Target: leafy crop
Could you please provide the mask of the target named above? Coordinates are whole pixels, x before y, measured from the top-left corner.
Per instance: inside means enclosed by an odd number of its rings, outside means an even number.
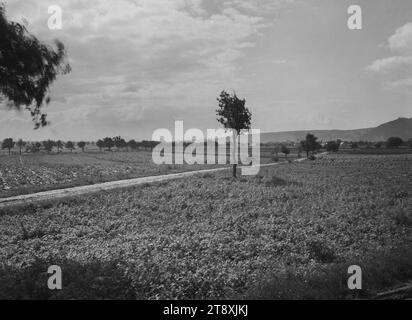
[[[412,164],[410,156],[400,155],[380,156],[332,155],[315,161],[282,164],[276,167],[262,169],[258,176],[233,179],[225,172],[194,177],[82,197],[71,201],[4,212],[0,216],[0,261],[4,264],[0,271],[0,297],[93,298],[109,297],[114,298],[161,299],[228,298],[246,295],[270,275],[288,278],[292,271],[295,280],[309,273],[342,263],[350,264],[367,255],[390,251],[401,246],[412,247],[411,225],[407,223],[406,212],[411,212]],[[51,264],[60,264],[63,270],[63,291],[44,290],[47,266]],[[387,265],[388,270],[396,270],[395,260]],[[275,297],[281,298],[291,294],[286,288],[283,295]]]

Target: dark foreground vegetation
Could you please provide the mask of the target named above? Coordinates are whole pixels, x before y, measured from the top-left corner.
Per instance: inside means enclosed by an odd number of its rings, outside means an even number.
[[[409,155],[370,156],[352,155],[331,155],[320,159],[297,163],[286,163],[275,167],[262,169],[258,176],[233,179],[228,172],[201,176],[101,194],[85,196],[59,203],[49,203],[23,208],[3,210],[0,214],[0,298],[127,298],[136,299],[253,298],[354,298],[371,297],[376,292],[411,278],[412,219],[411,215],[412,163]],[[347,265],[358,264],[362,267],[364,283],[362,291],[352,292],[345,285],[348,278]],[[61,265],[63,274],[63,290],[53,291],[46,289],[47,267],[51,264]]]

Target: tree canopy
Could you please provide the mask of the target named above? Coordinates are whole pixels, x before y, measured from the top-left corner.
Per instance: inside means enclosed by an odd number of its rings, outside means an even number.
[[[251,118],[252,116],[249,110],[245,105],[247,100],[238,98],[235,93],[232,95],[228,94],[226,91],[222,91],[217,99],[219,108],[216,111],[217,117],[218,115],[217,121],[223,125],[225,129],[229,129],[233,130],[233,136],[234,140],[235,148],[233,148],[233,157],[236,163],[237,152],[234,150],[237,150],[237,146],[236,137],[240,134],[242,130],[250,129],[251,125]],[[233,176],[236,177],[236,170],[237,164],[233,162]]]
[[[304,151],[306,151],[307,155],[307,157],[309,157],[309,153],[321,148],[321,147],[318,141],[316,140],[319,139],[312,134],[308,133],[305,138],[305,140],[302,140],[300,143],[301,146]]]
[[[389,137],[386,142],[387,149],[388,148],[392,148],[401,146],[403,144],[403,140],[401,138],[397,137]]]
[[[41,112],[41,106],[50,102],[50,98],[48,94],[50,85],[56,78],[58,74],[65,74],[71,71],[70,65],[66,61],[66,51],[62,42],[55,40],[54,42],[56,49],[40,42],[36,37],[29,33],[25,26],[21,24],[7,20],[5,12],[5,7],[0,2],[0,100],[6,100],[6,104],[11,108],[15,108],[20,109],[22,106],[29,111],[35,124],[35,128],[47,125],[46,114]]]
[[[232,95],[228,94],[226,91],[222,91],[220,95],[217,99],[220,107],[216,111],[217,117],[218,115],[217,121],[224,125],[224,129],[233,129],[239,134],[241,130],[246,129],[250,129],[251,121],[251,114],[247,107],[245,107],[246,100],[244,99],[242,100],[237,97],[235,93]]]

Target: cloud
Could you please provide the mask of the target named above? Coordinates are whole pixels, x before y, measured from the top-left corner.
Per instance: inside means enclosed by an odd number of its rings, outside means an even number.
[[[271,20],[264,17],[292,0],[264,1],[251,0],[246,6],[243,1],[167,0],[98,0],[91,2],[75,0],[55,0],[52,4],[61,6],[63,13],[63,30],[49,30],[47,26],[48,14],[48,3],[31,0],[16,0],[7,5],[7,15],[11,20],[28,22],[28,29],[40,39],[50,41],[57,37],[65,43],[72,68],[71,74],[58,78],[52,88],[52,103],[46,108],[49,118],[57,128],[67,126],[71,123],[81,123],[92,127],[104,122],[112,127],[117,127],[124,123],[123,118],[127,118],[127,122],[141,124],[150,109],[163,110],[169,109],[180,115],[185,115],[180,110],[204,109],[215,102],[215,98],[221,89],[234,87],[245,79],[239,68],[240,63],[250,49],[254,47],[256,40]],[[158,120],[154,117],[149,120],[154,128],[165,123],[166,119]],[[163,113],[170,116],[170,111]]]
[[[385,76],[384,81],[385,87],[392,90],[409,92],[412,84],[412,21],[397,29],[394,34],[389,37],[387,47],[393,52],[398,55],[379,59],[374,61],[364,69],[371,72],[379,73]]]
[[[396,90],[397,89],[403,91],[405,90],[410,91],[412,88],[412,77],[410,78],[402,79],[391,82],[390,85],[391,88]]]
[[[57,98],[52,101],[49,115],[64,113],[69,117],[76,116],[66,111],[76,103],[76,108],[89,110],[91,114],[116,114],[113,118],[114,123],[122,114],[140,120],[140,112],[134,114],[131,109],[146,110],[157,103],[162,103],[164,109],[177,104],[186,104],[186,108],[193,107],[187,104],[197,101],[196,107],[206,100],[202,93],[218,95],[218,88],[242,79],[237,74],[238,61],[244,57],[246,51],[255,45],[253,39],[265,25],[264,19],[254,13],[240,12],[236,6],[207,11],[202,0],[120,0],[116,1],[102,0],[87,2],[76,0],[57,0],[52,3],[63,7],[63,29],[57,31],[47,29],[47,3],[30,0],[12,2],[7,7],[7,12],[10,19],[19,21],[28,20],[30,30],[42,40],[60,39],[66,44],[72,67],[72,73],[58,79],[52,89],[53,96]],[[99,116],[94,118],[90,117],[90,121],[99,121]],[[56,123],[63,121],[59,119],[50,119]]]
[[[391,50],[407,54],[412,54],[412,22],[410,22],[401,27],[396,30],[394,34],[390,37],[388,41],[389,47]]]
[[[366,67],[366,69],[371,71],[378,72],[384,72],[393,70],[393,69],[407,65],[411,65],[412,63],[412,57],[410,56],[392,56],[394,57],[385,58],[376,60],[370,65]]]

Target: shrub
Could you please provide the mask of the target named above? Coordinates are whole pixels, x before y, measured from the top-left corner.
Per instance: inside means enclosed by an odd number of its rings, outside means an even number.
[[[386,147],[389,148],[393,148],[398,147],[402,145],[403,141],[401,138],[397,137],[391,137],[387,139],[386,143]]]

